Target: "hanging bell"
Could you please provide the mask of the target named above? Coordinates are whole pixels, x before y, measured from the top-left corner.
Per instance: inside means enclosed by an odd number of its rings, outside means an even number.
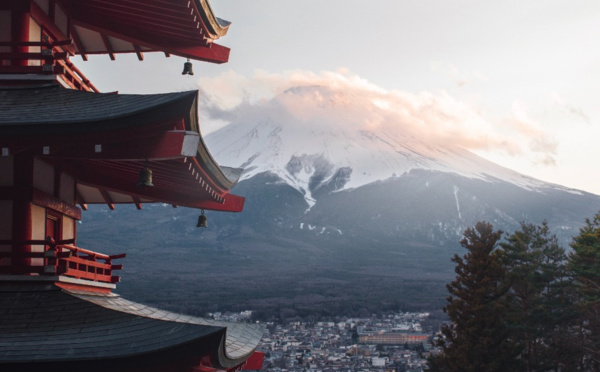
[[[138,186],[145,187],[152,187],[154,186],[152,182],[152,172],[147,166],[143,168],[142,168],[139,173],[139,179],[136,185]]]
[[[182,74],[183,75],[194,75],[192,68],[192,64],[188,57],[187,62],[184,63],[184,68]]]
[[[199,216],[198,220],[197,227],[207,228],[207,218],[204,214],[204,210],[202,210],[202,214]]]

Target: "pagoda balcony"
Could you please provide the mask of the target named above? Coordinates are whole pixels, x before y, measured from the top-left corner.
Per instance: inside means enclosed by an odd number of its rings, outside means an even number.
[[[53,42],[46,41],[38,42],[0,42],[0,50],[5,49],[9,49],[14,50],[9,52],[0,52],[0,74],[4,74],[9,75],[2,80],[11,80],[9,76],[25,75],[52,75],[59,76],[64,84],[68,85],[71,89],[100,92],[69,59],[71,54],[67,51],[63,51],[61,47],[72,43],[71,40]],[[30,51],[20,51],[20,49],[26,49]],[[36,50],[31,51],[30,48]]]
[[[113,264],[113,260],[124,258],[127,254],[108,255],[84,249],[73,245],[74,239],[58,241],[49,238],[45,240],[29,240],[25,241],[7,240],[0,240],[0,245],[9,245],[13,247],[44,246],[43,251],[22,251],[0,252],[0,279],[4,276],[9,275],[14,279],[16,275],[24,279],[33,276],[52,278],[71,278],[90,285],[97,283],[114,284],[120,282],[120,277],[115,275],[113,271],[122,269],[122,264]]]

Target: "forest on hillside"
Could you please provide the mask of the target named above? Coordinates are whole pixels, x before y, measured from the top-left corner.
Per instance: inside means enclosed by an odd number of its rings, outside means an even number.
[[[578,235],[574,236],[569,251],[559,245],[556,236],[550,234],[547,222],[540,225],[522,223],[520,229],[503,237],[503,232],[495,229],[490,223],[480,222],[465,231],[461,244],[467,251],[463,256],[456,254],[452,260],[455,264],[456,278],[446,286],[449,293],[444,309],[450,320],[443,328],[436,342],[443,350],[442,354],[430,360],[431,371],[596,371],[600,370],[600,213],[588,220]]]

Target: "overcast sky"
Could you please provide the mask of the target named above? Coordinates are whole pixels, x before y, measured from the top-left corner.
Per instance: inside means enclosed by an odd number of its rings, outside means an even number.
[[[102,92],[119,90],[123,93],[147,93],[202,89],[211,93],[212,103],[228,109],[243,101],[253,102],[270,97],[292,86],[313,84],[351,86],[354,92],[377,93],[378,105],[392,109],[400,97],[410,97],[422,107],[427,106],[452,118],[447,126],[434,125],[430,130],[443,131],[469,149],[504,166],[543,180],[600,194],[600,2],[596,0],[491,1],[487,0],[318,0],[211,0],[211,5],[217,16],[232,22],[229,33],[217,42],[232,49],[229,64],[219,65],[195,62],[193,77],[181,76],[184,59],[149,53],[141,63],[133,55],[118,55],[115,63],[106,56],[94,57],[87,62],[73,60]],[[204,118],[203,129],[205,133],[225,123]]]

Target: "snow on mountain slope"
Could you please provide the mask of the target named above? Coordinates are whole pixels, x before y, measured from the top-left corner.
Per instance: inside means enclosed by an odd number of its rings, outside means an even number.
[[[377,126],[376,120],[387,120],[385,109],[375,102],[370,109],[373,119],[353,115],[352,98],[346,93],[319,86],[311,86],[290,89],[268,101],[244,111],[245,115],[233,118],[230,124],[206,136],[205,140],[213,156],[221,164],[245,169],[242,179],[248,179],[262,172],[271,172],[302,193],[311,207],[316,202],[312,192],[321,184],[328,183],[339,169],[350,170],[344,184],[339,186],[337,190],[355,188],[377,181],[401,175],[413,169],[422,169],[454,173],[471,178],[493,181],[499,179],[529,189],[537,189],[548,184],[497,165],[453,144],[420,137],[400,122]],[[414,120],[410,112],[405,114],[405,120]]]

